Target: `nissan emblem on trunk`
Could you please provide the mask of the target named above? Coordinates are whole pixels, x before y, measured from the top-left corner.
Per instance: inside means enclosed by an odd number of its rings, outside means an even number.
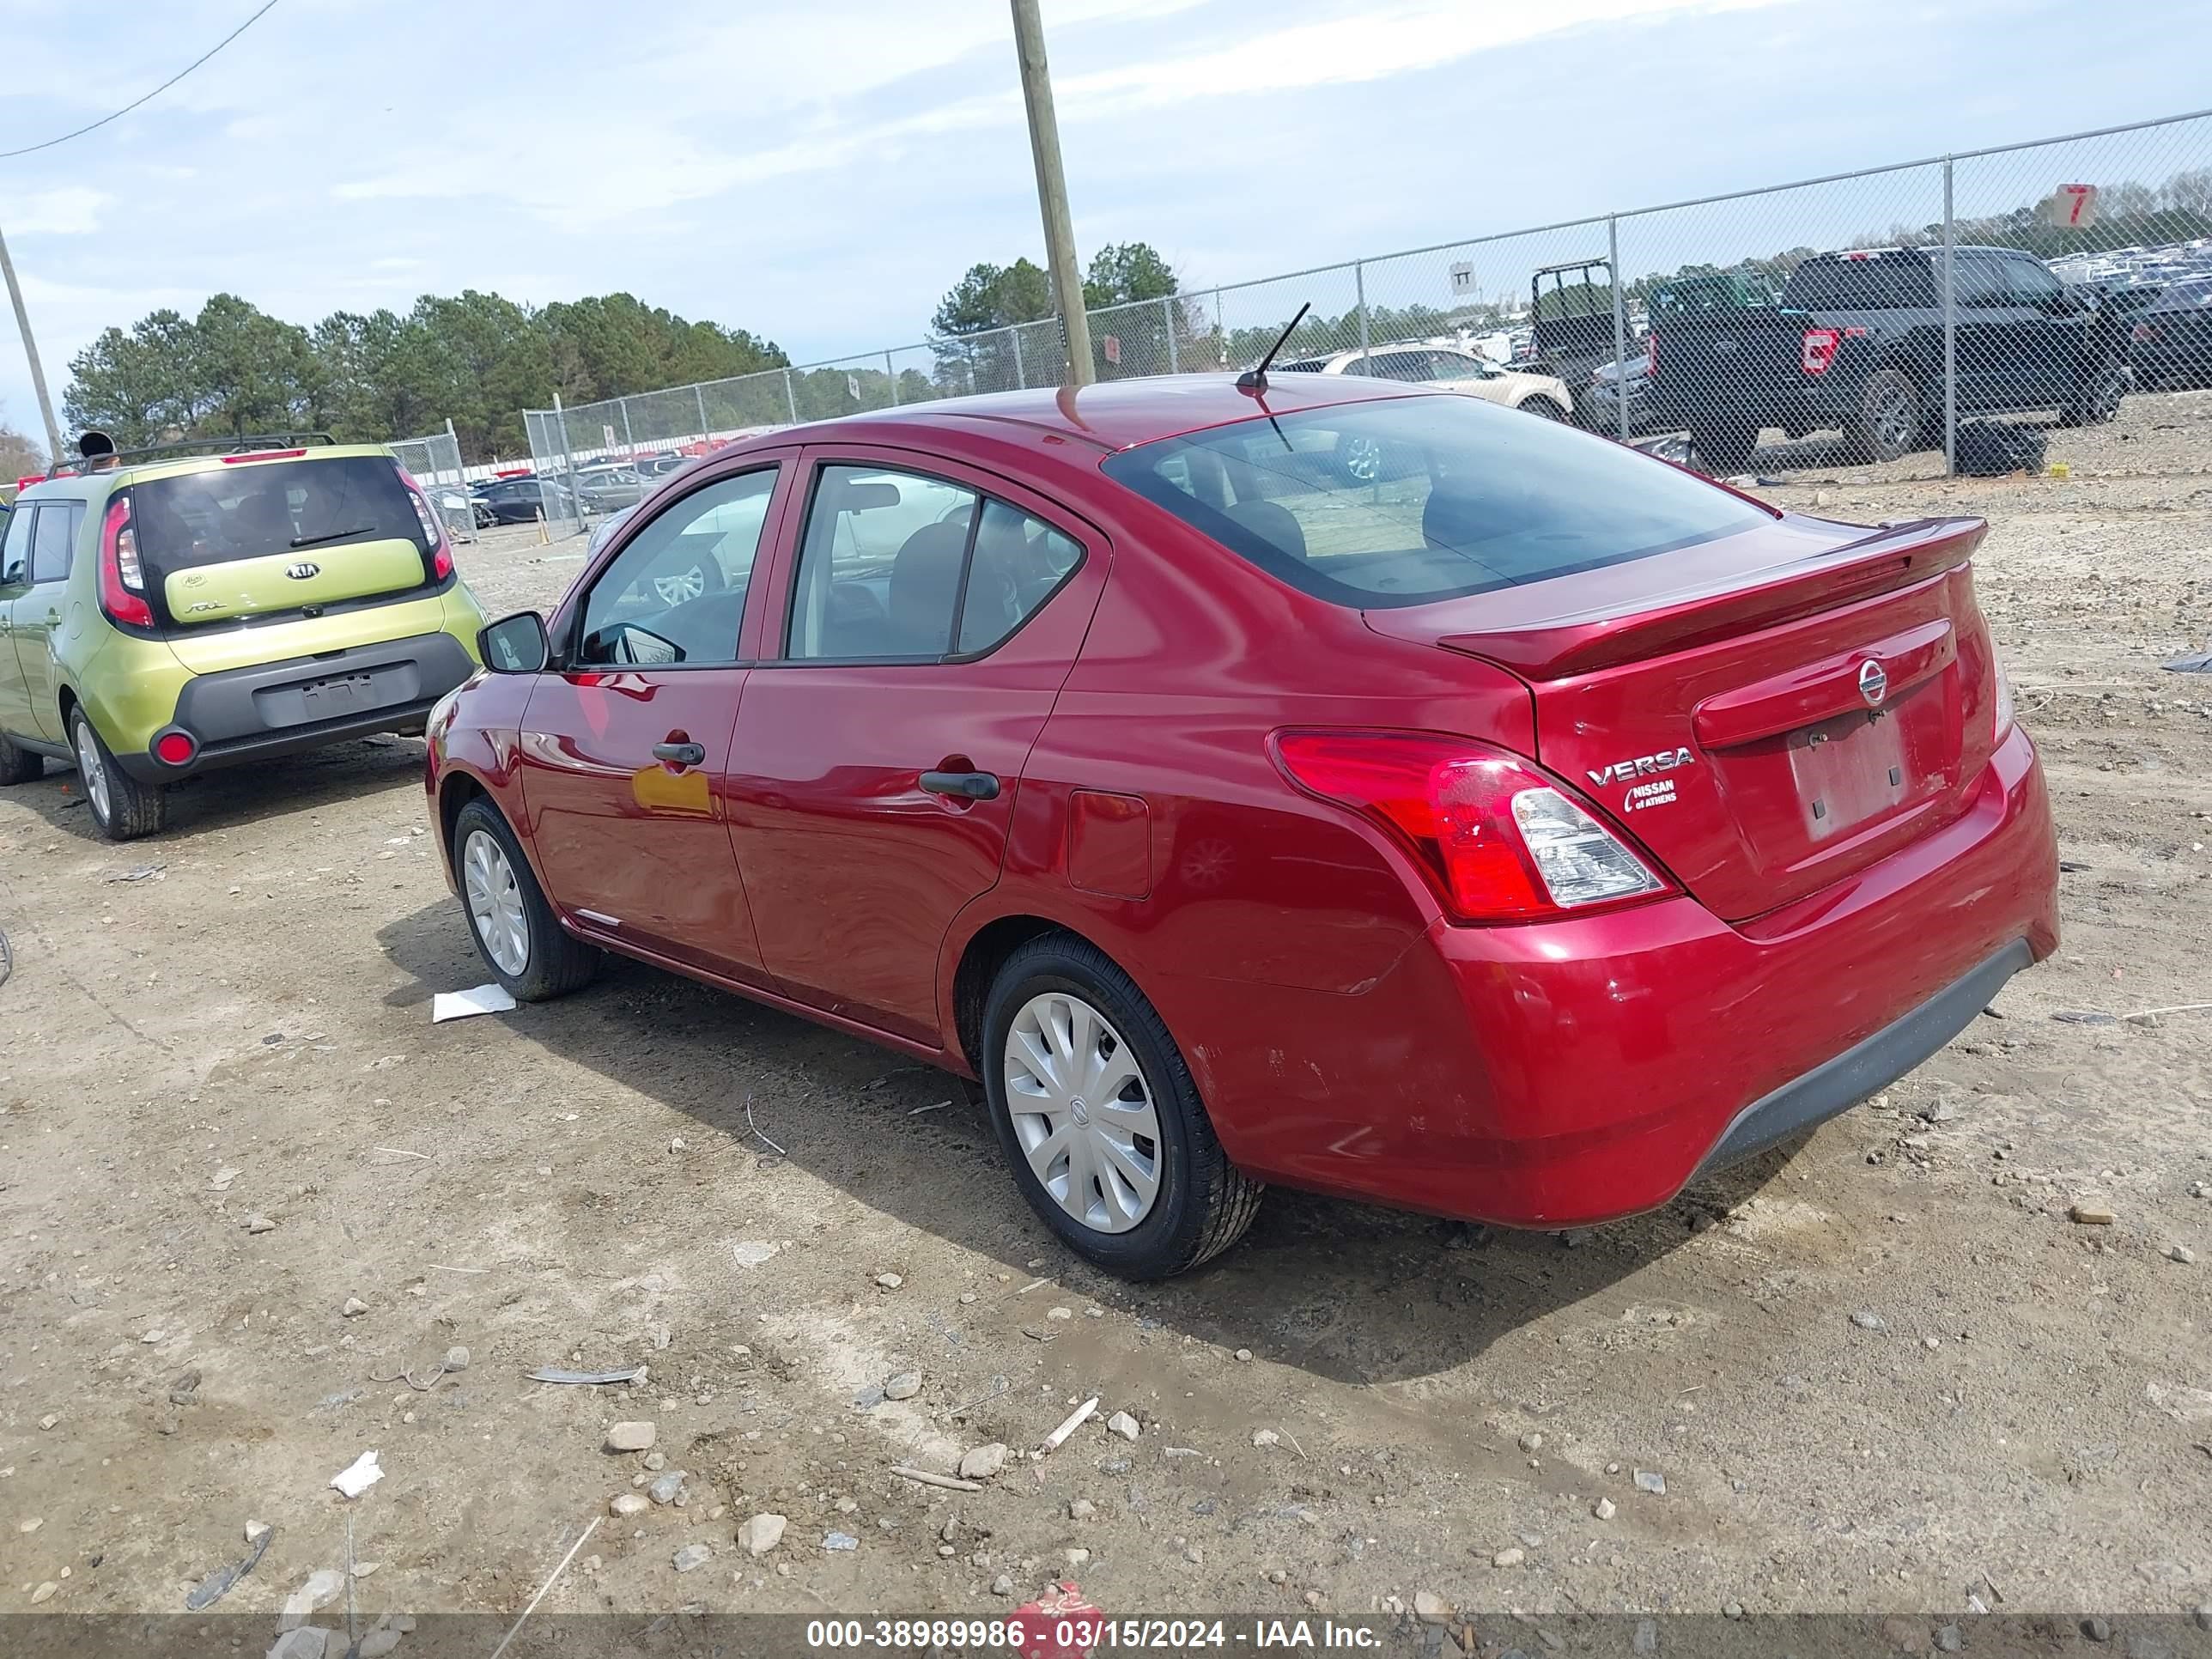
[[[311,562],[302,561],[295,562],[287,567],[285,573],[289,579],[305,580],[319,574],[319,565]],[[1861,684],[1866,684],[1863,674]]]
[[[1862,665],[1857,676],[1857,687],[1863,699],[1869,706],[1879,707],[1887,690],[1888,683],[1887,673],[1877,660],[1869,659]]]

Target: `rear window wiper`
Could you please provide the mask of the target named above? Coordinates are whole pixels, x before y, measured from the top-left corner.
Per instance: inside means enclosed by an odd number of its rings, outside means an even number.
[[[295,550],[348,537],[368,533],[375,530],[377,526],[370,525],[343,530],[333,531],[317,535],[296,537],[291,539],[289,546]]]

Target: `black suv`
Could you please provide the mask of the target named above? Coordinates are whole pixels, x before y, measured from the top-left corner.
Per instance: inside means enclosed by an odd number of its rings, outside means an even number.
[[[1749,464],[1762,428],[1778,428],[1792,437],[1818,429],[1840,430],[1854,459],[1889,462],[1916,448],[1941,446],[1945,404],[1942,250],[1886,248],[1818,254],[1796,268],[1777,306],[1746,306],[1656,319],[1648,346],[1655,404],[1674,425],[1688,428],[1700,459],[1715,471],[1739,471]],[[2065,425],[2110,421],[2127,388],[2125,326],[2090,289],[2069,288],[2033,256],[2014,249],[1974,246],[1954,249],[1958,283],[1954,346],[1960,415],[2056,410]]]

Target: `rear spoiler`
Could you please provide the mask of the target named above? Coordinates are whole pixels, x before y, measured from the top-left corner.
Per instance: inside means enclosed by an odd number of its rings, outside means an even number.
[[[1436,641],[1446,648],[1489,660],[1531,679],[1555,679],[1689,648],[1783,623],[1923,581],[1968,562],[1988,532],[1984,520],[1966,517],[1917,520],[1890,526],[1743,586],[1718,586],[1668,597],[1655,605],[1618,615],[1589,614],[1560,617],[1526,628],[1446,635]]]

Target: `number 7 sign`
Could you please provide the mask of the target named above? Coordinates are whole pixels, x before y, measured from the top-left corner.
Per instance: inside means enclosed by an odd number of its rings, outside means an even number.
[[[2067,184],[2058,187],[2044,204],[2044,216],[2046,222],[2058,228],[2087,228],[2095,222],[2098,187],[2087,184]]]

